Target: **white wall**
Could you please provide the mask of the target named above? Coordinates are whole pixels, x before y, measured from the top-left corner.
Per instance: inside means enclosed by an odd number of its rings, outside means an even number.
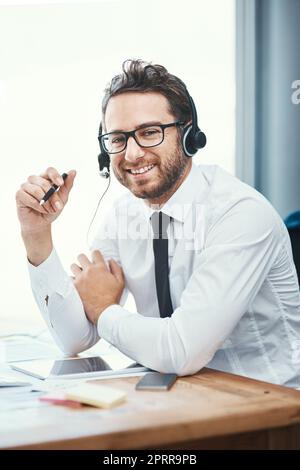
[[[234,0],[150,0],[110,0],[77,2],[37,1],[30,2],[20,1],[0,2],[0,109],[1,207],[0,332],[7,319],[15,319],[18,326],[38,324],[39,316],[30,291],[25,257],[16,216],[14,195],[20,184],[31,174],[37,174],[50,165],[55,166],[62,172],[74,168],[79,172],[67,207],[56,223],[54,233],[57,247],[67,269],[81,251],[87,252],[86,232],[98,199],[107,183],[98,176],[97,167],[98,144],[97,137],[103,88],[111,77],[120,71],[121,63],[127,58],[140,58],[162,64],[185,81],[198,109],[199,124],[207,134],[208,146],[195,157],[196,162],[219,164],[234,173],[235,83],[235,37]],[[122,189],[114,180],[110,191],[101,205],[100,217]]]

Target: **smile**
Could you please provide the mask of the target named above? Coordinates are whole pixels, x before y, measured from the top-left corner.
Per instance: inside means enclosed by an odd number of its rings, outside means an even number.
[[[131,169],[127,170],[130,174],[137,175],[144,174],[151,170],[156,165],[149,165],[135,170]]]

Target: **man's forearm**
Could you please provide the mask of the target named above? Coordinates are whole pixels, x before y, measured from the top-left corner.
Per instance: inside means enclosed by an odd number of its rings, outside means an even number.
[[[22,238],[26,249],[27,255],[29,261],[32,265],[37,266],[47,259],[51,253],[53,246],[51,228],[46,231],[42,232],[34,232],[26,233],[22,232]]]
[[[42,267],[35,267],[31,264],[28,265],[32,289],[36,302],[52,336],[61,350],[68,355],[73,355],[91,347],[97,342],[99,338],[96,326],[89,322],[85,314],[83,305],[71,279],[63,267],[54,248]]]

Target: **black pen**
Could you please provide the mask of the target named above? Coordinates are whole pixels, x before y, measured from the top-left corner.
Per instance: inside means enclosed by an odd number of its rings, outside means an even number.
[[[40,205],[43,206],[49,199],[54,193],[60,189],[60,186],[53,184],[49,190],[48,190],[44,196],[40,201]],[[65,173],[64,172],[61,176],[64,182],[68,175]]]

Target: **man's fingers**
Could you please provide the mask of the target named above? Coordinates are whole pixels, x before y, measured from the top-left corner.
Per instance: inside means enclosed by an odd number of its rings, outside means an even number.
[[[73,273],[75,277],[82,273],[82,269],[76,264],[74,263],[70,266],[72,273]]]
[[[120,283],[124,283],[124,276],[122,268],[119,266],[117,262],[112,259],[110,261],[109,259],[109,264],[111,272],[116,278]]]
[[[74,170],[72,170],[68,172],[68,175],[66,179],[65,178],[64,187],[67,189],[68,193],[71,189],[73,185],[75,177],[76,177],[76,171]]]
[[[17,192],[16,196],[16,200],[19,206],[22,207],[28,207],[42,214],[49,214],[49,210],[48,209],[40,205],[36,198],[34,197],[23,189],[22,189]]]
[[[51,185],[54,184],[55,184],[58,186],[60,186],[64,184],[63,178],[61,176],[57,169],[56,169],[52,167],[48,167],[46,171],[41,174],[40,176],[50,181]]]
[[[64,180],[57,170],[50,166],[45,172],[40,175],[33,175],[29,176],[27,182],[22,186],[27,185],[27,188],[22,188],[26,191],[39,201],[46,194],[53,184],[59,187],[58,191],[52,194],[49,200],[44,205],[46,210],[51,213],[54,213],[62,210],[67,202],[69,193],[73,185],[74,179],[76,175],[76,171],[72,170],[69,172],[67,178]]]
[[[39,203],[39,202],[45,194],[45,192],[42,187],[39,186],[31,183],[28,181],[21,185],[21,190],[23,190],[23,192],[29,195],[33,198]]]
[[[49,179],[43,178],[42,176],[34,175],[30,175],[27,180],[28,182],[29,183],[36,186],[36,187],[40,187],[43,191],[45,193],[49,190],[52,184],[50,180],[49,182]]]
[[[92,265],[92,263],[85,254],[79,254],[77,258],[82,268],[84,269]]]
[[[94,250],[91,254],[92,261],[96,264],[102,264],[107,270],[107,267],[104,259],[100,251],[98,250]]]
[[[54,184],[60,187],[57,193],[52,196],[50,200],[55,202],[58,201],[62,202],[63,205],[65,205],[68,199],[69,192],[73,186],[74,181],[76,174],[76,170],[70,170],[67,174],[65,181],[58,171],[54,167],[49,167],[45,172],[40,175],[41,178],[49,182],[51,184],[47,190]]]
[[[76,171],[74,170],[72,170],[68,172],[68,175],[64,182],[64,184],[60,186],[60,188],[57,194],[60,196],[64,204],[67,202],[69,193],[71,190],[73,186],[75,177],[76,177]]]
[[[81,267],[74,263],[71,266],[72,273],[76,276],[82,272],[82,269],[85,269],[93,265],[97,265],[99,268],[103,268],[107,271],[111,273],[120,283],[124,284],[124,276],[122,268],[112,259],[108,261],[109,266],[108,270],[107,265],[100,251],[98,250],[94,250],[91,256],[92,260],[91,262],[85,254],[80,254],[77,258],[81,266]]]
[[[21,187],[23,191],[29,194],[36,199],[39,205],[41,199],[45,196],[45,194],[51,186],[47,181],[42,178],[38,177],[46,183],[46,185],[36,180],[34,176],[29,177],[27,182],[22,184]],[[47,212],[53,213],[58,211],[56,210],[61,210],[64,206],[61,200],[58,195],[54,194],[43,206]],[[28,181],[35,181],[35,183],[31,183]]]

